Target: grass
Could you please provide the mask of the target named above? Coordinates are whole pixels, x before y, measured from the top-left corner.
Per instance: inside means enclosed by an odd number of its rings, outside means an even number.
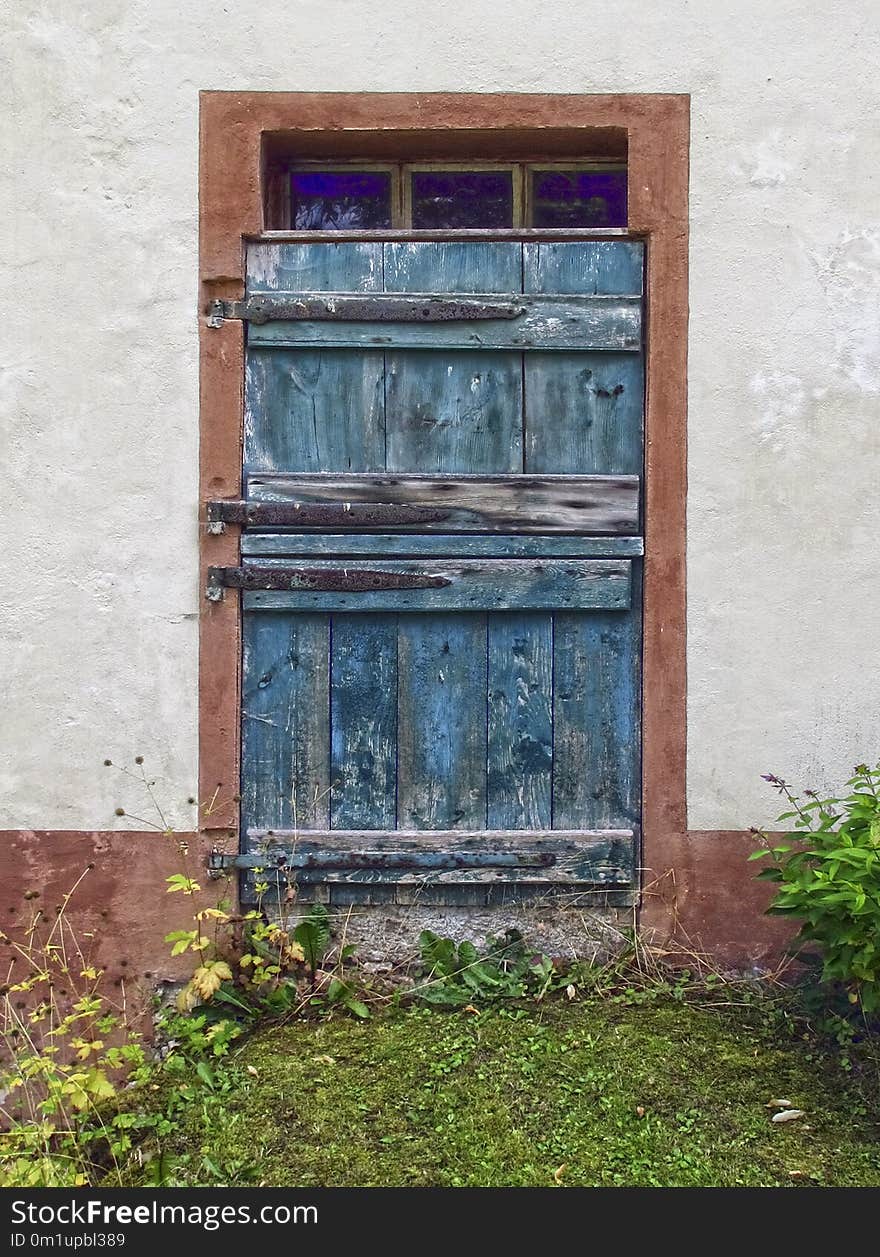
[[[163,1150],[179,1168],[174,1181],[199,1182],[205,1160],[225,1183],[255,1182],[270,1186],[545,1186],[634,1185],[661,1186],[880,1186],[880,1102],[874,1044],[857,1045],[852,1063],[819,1045],[802,1021],[762,998],[744,1000],[728,991],[693,1003],[673,997],[561,999],[448,1013],[416,1007],[391,1010],[364,1023],[339,1016],[321,1023],[299,1021],[255,1034],[237,1053],[239,1075],[219,1124],[201,1122],[196,1108]],[[801,1120],[773,1125],[767,1102],[782,1097],[806,1112]],[[134,1167],[123,1183],[138,1184]]]

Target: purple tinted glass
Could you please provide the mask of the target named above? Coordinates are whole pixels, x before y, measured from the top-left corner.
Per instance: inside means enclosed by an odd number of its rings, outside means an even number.
[[[419,229],[503,228],[513,226],[513,180],[511,172],[439,171],[425,171],[412,173],[412,228]]]
[[[532,176],[532,226],[542,228],[610,227],[627,226],[627,170],[535,171]]]
[[[295,230],[368,230],[391,227],[391,176],[389,172],[325,171],[291,172],[291,226]]]

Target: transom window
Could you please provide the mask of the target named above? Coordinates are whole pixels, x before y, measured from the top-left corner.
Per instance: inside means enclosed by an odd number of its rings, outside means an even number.
[[[627,225],[627,165],[617,162],[516,163],[512,164],[482,163],[367,164],[350,161],[336,164],[314,163],[292,164],[282,176],[284,229],[308,231],[367,231],[397,228],[419,230],[506,229],[524,227],[551,229],[622,227]]]

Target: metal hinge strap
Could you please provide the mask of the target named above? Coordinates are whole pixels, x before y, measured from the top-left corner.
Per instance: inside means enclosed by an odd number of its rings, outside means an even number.
[[[477,300],[440,296],[352,295],[270,294],[249,297],[242,300],[217,299],[210,302],[207,309],[208,326],[219,327],[227,319],[263,324],[272,321],[319,321],[425,323],[516,319],[525,312],[526,306],[514,301]]]
[[[558,861],[555,852],[526,850],[519,852],[479,852],[439,851],[400,852],[381,850],[302,852],[291,852],[276,856],[252,853],[234,855],[213,851],[208,858],[209,871],[216,874],[233,869],[284,869],[293,872],[374,870],[378,872],[408,870],[421,873],[477,868],[550,868]]]
[[[324,503],[271,502],[251,502],[244,500],[216,500],[207,503],[207,518],[210,531],[216,531],[215,525],[234,524],[243,527],[257,527],[261,528],[284,527],[334,529],[409,526],[441,522],[449,517],[449,511],[439,508],[377,503],[328,502]]]
[[[298,566],[253,564],[245,567],[209,567],[207,595],[210,600],[217,600],[224,587],[245,590],[300,590],[306,592],[364,592],[405,589],[441,588],[452,584],[451,578],[439,575],[355,568],[313,568]]]

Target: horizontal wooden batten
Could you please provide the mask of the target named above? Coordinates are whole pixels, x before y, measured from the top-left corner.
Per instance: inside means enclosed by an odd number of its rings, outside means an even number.
[[[637,534],[639,518],[639,476],[532,476],[340,475],[330,474],[262,473],[248,477],[248,506],[288,503],[292,509],[288,525],[295,528],[297,508],[322,503],[344,508],[351,515],[352,531],[364,531],[364,521],[358,521],[358,508],[402,506],[430,512],[432,516],[400,527],[434,532],[467,531],[530,533]],[[253,511],[251,521],[259,527],[259,514]],[[277,510],[274,514],[275,527],[282,525]]]
[[[336,560],[311,560],[308,567],[291,569],[285,560],[267,560],[247,562],[243,569],[216,569],[218,581],[249,590],[243,594],[245,609],[257,610],[362,611],[591,610],[627,610],[631,604],[632,575],[630,561],[623,559],[552,560],[520,559],[389,561],[350,560],[343,566]],[[361,588],[368,583],[378,585],[386,574],[390,580],[388,588]],[[293,587],[277,589],[279,573]],[[390,583],[396,579],[401,583],[398,589]],[[224,578],[226,570],[238,575]],[[258,589],[262,580],[268,588]]]
[[[293,831],[248,829],[248,854],[234,858],[234,866],[243,870],[281,870],[290,880],[305,885],[331,883],[393,883],[435,885],[487,883],[568,884],[602,887],[630,886],[634,879],[634,830],[558,831],[540,833],[496,830],[401,831],[391,834],[375,831]]]
[[[311,556],[360,557],[394,557],[403,556],[481,558],[564,558],[640,557],[645,550],[642,537],[591,537],[523,535],[519,536],[481,535],[306,534],[300,533],[245,533],[241,537],[241,553],[247,557],[307,557]]]
[[[249,346],[277,346],[301,348],[377,348],[451,350],[639,350],[641,346],[641,297],[611,296],[556,296],[510,294],[508,300],[523,311],[517,317],[439,322],[388,322],[376,315],[376,321],[297,321],[272,318],[273,303],[279,311],[320,299],[325,305],[329,295],[277,291],[259,297],[261,322],[248,324]],[[373,293],[369,299],[377,309],[385,302],[399,304],[399,296]],[[472,294],[468,301],[489,304],[498,301],[498,294]],[[421,303],[443,303],[443,294],[418,294]],[[352,294],[336,294],[339,299],[353,299]]]

